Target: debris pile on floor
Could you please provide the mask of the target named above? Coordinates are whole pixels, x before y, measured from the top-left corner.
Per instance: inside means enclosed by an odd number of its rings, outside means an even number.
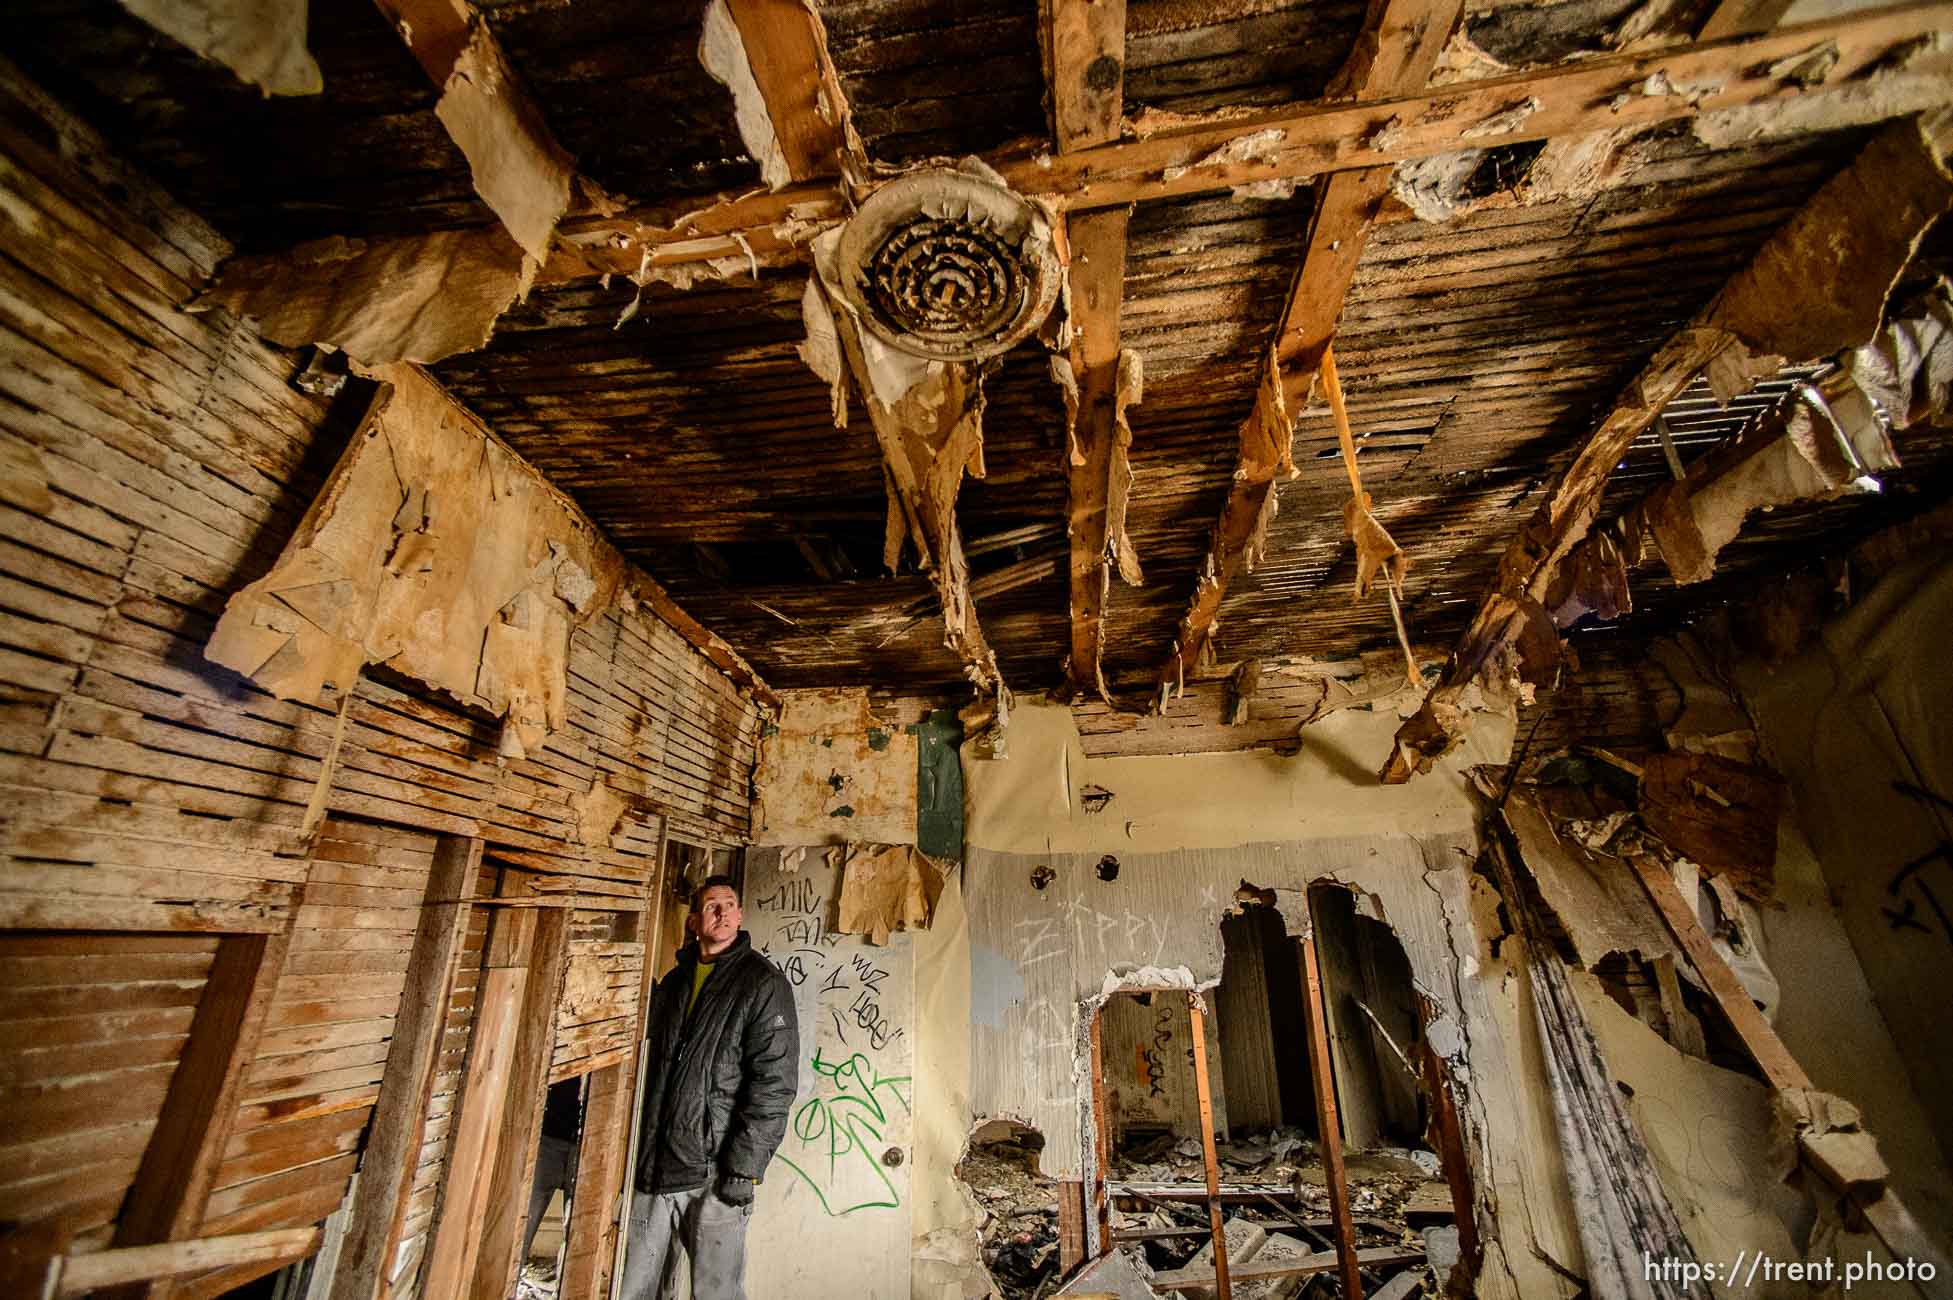
[[[556,1259],[546,1261],[532,1260],[524,1263],[518,1282],[515,1300],[556,1300],[558,1293],[558,1265]]]
[[[1316,1142],[1297,1128],[1282,1128],[1265,1133],[1216,1144],[1222,1183],[1287,1190],[1312,1209],[1327,1213],[1328,1199]],[[1449,1196],[1435,1154],[1422,1149],[1378,1148],[1346,1155],[1353,1213],[1394,1217],[1408,1204],[1429,1202],[1449,1213]],[[1115,1182],[1142,1185],[1205,1184],[1200,1141],[1163,1135],[1115,1153],[1108,1176]]]
[[[1337,1295],[1329,1203],[1317,1143],[1300,1129],[1284,1128],[1217,1144],[1234,1295],[1241,1300],[1290,1300]],[[1108,1172],[1120,1282],[1085,1287],[1091,1294],[1212,1296],[1213,1257],[1200,1142],[1163,1134],[1132,1142],[1115,1154]],[[1366,1291],[1405,1299],[1441,1295],[1441,1282],[1458,1253],[1451,1196],[1435,1155],[1422,1149],[1380,1148],[1346,1153],[1345,1164],[1358,1250],[1364,1252]],[[1056,1188],[1037,1173],[1038,1137],[1003,1127],[974,1141],[958,1171],[980,1209],[983,1259],[1003,1300],[1042,1300],[1071,1293],[1094,1272],[1061,1286]],[[1306,1271],[1257,1277],[1283,1267]]]
[[[1049,1295],[1059,1275],[1057,1198],[1052,1184],[1036,1174],[1036,1156],[1042,1145],[1033,1134],[1026,1138],[1013,1135],[985,1141],[980,1134],[958,1169],[959,1177],[970,1187],[980,1212],[980,1232],[983,1260],[1004,1300],[1027,1300],[1035,1295]]]
[[[1338,1294],[1333,1267],[1324,1267],[1335,1251],[1328,1196],[1317,1142],[1298,1128],[1280,1128],[1217,1144],[1231,1269],[1239,1276],[1232,1292],[1243,1300],[1280,1300]],[[1456,1252],[1452,1202],[1436,1156],[1424,1150],[1381,1148],[1346,1153],[1345,1166],[1358,1249],[1377,1262],[1364,1265],[1371,1290],[1393,1283],[1397,1297],[1440,1294],[1432,1263],[1447,1269]],[[1117,1208],[1113,1233],[1131,1239],[1124,1248],[1144,1264],[1149,1286],[1158,1295],[1208,1296],[1213,1290],[1189,1279],[1212,1276],[1214,1266],[1205,1196],[1205,1170],[1199,1140],[1158,1136],[1130,1144],[1115,1156],[1108,1174]],[[1255,1277],[1283,1266],[1316,1271]]]

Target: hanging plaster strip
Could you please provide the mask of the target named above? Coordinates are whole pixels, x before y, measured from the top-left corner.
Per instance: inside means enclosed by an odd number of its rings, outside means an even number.
[[[829,386],[831,419],[837,429],[847,429],[847,375],[838,329],[826,295],[817,278],[810,276],[802,296],[802,315],[807,337],[795,348],[801,360]]]
[[[322,73],[306,46],[308,6],[303,0],[121,0],[124,9],[199,54],[230,69],[241,81],[258,86],[264,95],[294,96],[319,94],[323,89]]]
[[[699,59],[706,72],[729,89],[733,97],[736,125],[748,152],[758,164],[762,179],[771,190],[780,190],[792,181],[792,174],[759,85],[755,77],[741,32],[724,0],[712,0],[705,12],[699,47]]]
[[[971,681],[980,691],[1002,691],[1001,678],[977,619],[953,509],[964,471],[981,472],[984,364],[932,361],[890,348],[862,325],[854,306],[839,289],[835,261],[841,232],[832,231],[815,241],[816,275],[804,300],[820,300],[811,317],[803,359],[833,387],[835,380],[820,367],[833,364],[821,333],[830,327],[867,406],[882,451],[889,501],[883,559],[891,571],[899,560],[903,531],[917,551],[920,567],[931,573],[943,613],[945,644],[959,656]]]
[[[1127,531],[1127,515],[1134,478],[1130,461],[1132,435],[1127,408],[1143,401],[1144,371],[1140,353],[1130,349],[1122,349],[1119,356],[1114,416],[1114,434],[1109,471],[1106,529],[1108,559],[1115,560],[1120,576],[1128,585],[1137,586],[1144,582],[1141,565]]]
[[[515,75],[488,25],[477,18],[473,32],[445,84],[435,112],[469,162],[474,188],[538,267],[548,255],[552,233],[568,206],[574,163],[552,137],[536,106],[518,90]]]

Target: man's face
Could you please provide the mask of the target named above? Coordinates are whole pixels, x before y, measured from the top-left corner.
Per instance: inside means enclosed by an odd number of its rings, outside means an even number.
[[[706,956],[714,956],[730,945],[736,937],[744,917],[737,893],[727,886],[711,886],[698,901],[698,909],[691,914],[688,924],[699,940],[701,953]]]

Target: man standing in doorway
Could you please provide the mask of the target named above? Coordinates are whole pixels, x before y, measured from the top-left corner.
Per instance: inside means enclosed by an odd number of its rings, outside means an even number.
[[[744,1300],[745,1241],[755,1189],[783,1137],[798,1078],[798,1026],[790,987],[782,972],[750,945],[736,888],[729,877],[714,875],[694,891],[687,927],[695,939],[680,950],[675,968],[656,984],[649,1017],[647,1074],[622,1300],[657,1300],[675,1260],[674,1240],[690,1258],[693,1300]]]

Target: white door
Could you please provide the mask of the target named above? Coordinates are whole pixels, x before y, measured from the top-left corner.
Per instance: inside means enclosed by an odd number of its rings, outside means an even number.
[[[751,940],[785,971],[793,986],[800,1024],[800,1084],[785,1139],[759,1190],[748,1248],[748,1293],[756,1297],[792,1297],[818,1300],[908,1300],[911,1224],[909,1202],[914,1049],[911,937],[898,932],[883,946],[827,931],[840,876],[820,849],[808,849],[798,871],[781,871],[779,850],[749,849],[744,907]]]

